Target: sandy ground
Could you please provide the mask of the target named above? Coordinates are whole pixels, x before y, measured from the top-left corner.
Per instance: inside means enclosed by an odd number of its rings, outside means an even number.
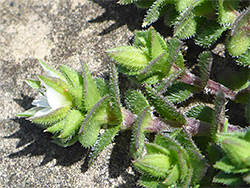
[[[129,134],[124,133],[116,138],[115,143],[110,145],[98,158],[91,168],[86,165],[86,157],[89,151],[76,144],[68,148],[63,148],[52,143],[51,135],[43,132],[40,128],[23,119],[18,119],[15,114],[30,108],[30,104],[36,93],[29,88],[23,81],[27,78],[36,78],[36,74],[43,73],[37,60],[42,60],[55,68],[62,64],[66,64],[80,71],[79,58],[83,59],[87,64],[94,75],[106,77],[110,60],[104,53],[106,49],[126,44],[132,37],[135,30],[140,28],[143,17],[143,12],[133,6],[124,7],[117,5],[115,0],[15,0],[0,0],[0,94],[1,98],[0,103],[0,187],[82,187],[86,188],[99,187],[135,187],[138,176],[131,166],[127,145],[124,145],[124,139],[129,140]]]

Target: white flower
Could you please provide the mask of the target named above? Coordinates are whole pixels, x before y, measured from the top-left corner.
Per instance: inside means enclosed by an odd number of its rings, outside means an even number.
[[[33,118],[40,117],[48,114],[56,110],[69,104],[70,101],[67,98],[67,97],[58,92],[54,89],[51,87],[50,87],[43,82],[40,83],[45,86],[46,90],[45,96],[41,94],[32,102],[32,105],[36,106],[38,111],[33,115]]]

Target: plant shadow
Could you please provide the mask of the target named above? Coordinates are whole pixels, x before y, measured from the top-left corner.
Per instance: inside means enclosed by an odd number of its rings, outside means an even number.
[[[115,30],[124,25],[127,25],[128,29],[132,31],[139,29],[141,29],[142,21],[144,17],[145,13],[145,10],[137,8],[136,6],[132,4],[130,5],[122,6],[118,4],[118,0],[92,0],[92,1],[105,9],[105,12],[100,16],[96,18],[89,21],[91,23],[100,23],[106,21],[114,21],[114,23],[107,28],[106,28],[98,35],[104,35],[109,33]]]
[[[44,132],[41,128],[34,124],[28,121],[23,118],[15,118],[10,120],[14,123],[19,123],[19,129],[11,135],[3,137],[9,139],[16,138],[20,139],[16,146],[19,151],[13,153],[8,156],[10,158],[17,158],[23,156],[28,156],[30,157],[35,156],[39,156],[44,155],[43,161],[40,164],[41,166],[46,164],[55,159],[56,159],[56,165],[69,166],[85,158],[88,150],[83,148],[79,143],[73,145],[68,147],[63,147],[59,146],[53,142],[52,138],[52,134]],[[17,103],[25,109],[29,109],[31,103],[33,99],[27,96],[23,96],[22,99],[14,99]]]

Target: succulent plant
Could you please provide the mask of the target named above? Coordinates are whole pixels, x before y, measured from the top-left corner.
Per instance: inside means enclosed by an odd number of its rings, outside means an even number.
[[[40,96],[31,103],[36,106],[18,115],[38,124],[48,132],[53,133],[55,142],[63,146],[69,146],[78,141],[85,147],[91,147],[90,164],[104,148],[108,146],[120,131],[131,130],[131,138],[130,147],[135,166],[142,174],[140,184],[146,187],[197,187],[202,184],[206,174],[212,166],[207,158],[207,151],[198,147],[199,143],[195,142],[194,138],[201,137],[206,141],[200,145],[206,146],[211,142],[225,150],[225,158],[237,168],[239,173],[248,173],[248,155],[247,150],[249,143],[249,130],[246,134],[246,129],[230,124],[225,114],[227,99],[244,104],[246,108],[246,116],[249,112],[250,92],[250,82],[247,78],[239,89],[232,90],[221,84],[210,79],[210,72],[213,60],[212,55],[209,51],[205,51],[200,54],[197,61],[200,68],[199,76],[194,75],[185,67],[183,55],[181,51],[183,44],[178,38],[172,38],[167,41],[151,26],[148,30],[136,32],[133,45],[118,47],[107,50],[107,54],[117,62],[111,65],[111,71],[108,84],[100,78],[93,79],[86,65],[81,61],[82,69],[81,74],[66,66],[59,66],[60,73],[42,62],[40,63],[48,75],[39,75],[37,80],[25,80],[29,85],[40,92]],[[178,105],[190,98],[196,93],[210,94],[215,96],[213,108],[205,105],[199,104],[184,112],[178,109]],[[140,85],[136,90],[127,90],[122,104],[118,82],[118,71],[125,74]],[[219,180],[221,172],[214,177],[214,182],[222,183],[231,185],[229,181]],[[242,155],[235,151],[236,144],[242,145]],[[244,182],[249,183],[249,174],[244,174]],[[213,166],[223,171],[227,168],[219,168],[220,161]],[[154,142],[147,141],[155,134]],[[233,134],[232,138],[228,135]]]
[[[223,156],[220,160],[215,163],[214,168],[220,170],[218,174],[214,177],[213,181],[227,185],[234,186],[247,186],[247,184],[250,184],[250,149],[250,130],[249,130],[245,133],[225,133],[218,136],[219,143],[221,147],[223,152]]]
[[[193,143],[190,137],[184,129],[178,129],[169,134],[158,134],[155,138],[154,143],[145,143],[147,154],[141,158],[138,158],[134,163],[135,167],[143,174],[139,182],[143,186],[152,188],[157,187],[170,187],[168,186],[177,187],[195,187],[199,186],[199,182],[204,176],[208,166],[206,162],[205,157],[201,154],[199,150]]]
[[[147,14],[144,19],[142,26],[145,27],[152,24],[162,16],[166,25],[173,26],[173,36],[182,39],[186,39],[195,36],[195,43],[203,47],[208,47],[212,44],[228,29],[227,44],[228,52],[233,56],[241,56],[237,59],[241,65],[249,67],[249,62],[245,58],[249,59],[250,53],[248,49],[250,45],[249,27],[250,11],[249,3],[244,1],[236,0],[233,1],[229,0],[156,0],[152,1],[134,0],[120,0],[119,3],[123,5],[134,3],[139,7],[148,9]]]

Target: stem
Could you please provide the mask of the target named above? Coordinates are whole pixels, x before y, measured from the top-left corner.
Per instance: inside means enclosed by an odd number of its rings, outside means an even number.
[[[157,133],[166,132],[170,132],[177,128],[181,128],[183,125],[180,123],[176,121],[172,120],[166,120],[159,117],[157,117],[153,116],[152,119],[151,123],[146,127],[145,126],[146,131],[151,132]],[[188,132],[189,133],[193,136],[209,136],[210,134],[210,130],[212,127],[212,125],[208,123],[204,122],[201,121],[194,118],[186,118],[187,123],[186,123],[185,127]],[[128,110],[123,108],[122,111],[124,119],[124,121],[122,127],[123,130],[131,129],[135,121],[136,117],[137,116]],[[226,132],[244,132],[247,130],[237,125],[234,125],[228,124],[228,131]],[[221,129],[220,131],[224,130],[224,124],[220,124]]]

